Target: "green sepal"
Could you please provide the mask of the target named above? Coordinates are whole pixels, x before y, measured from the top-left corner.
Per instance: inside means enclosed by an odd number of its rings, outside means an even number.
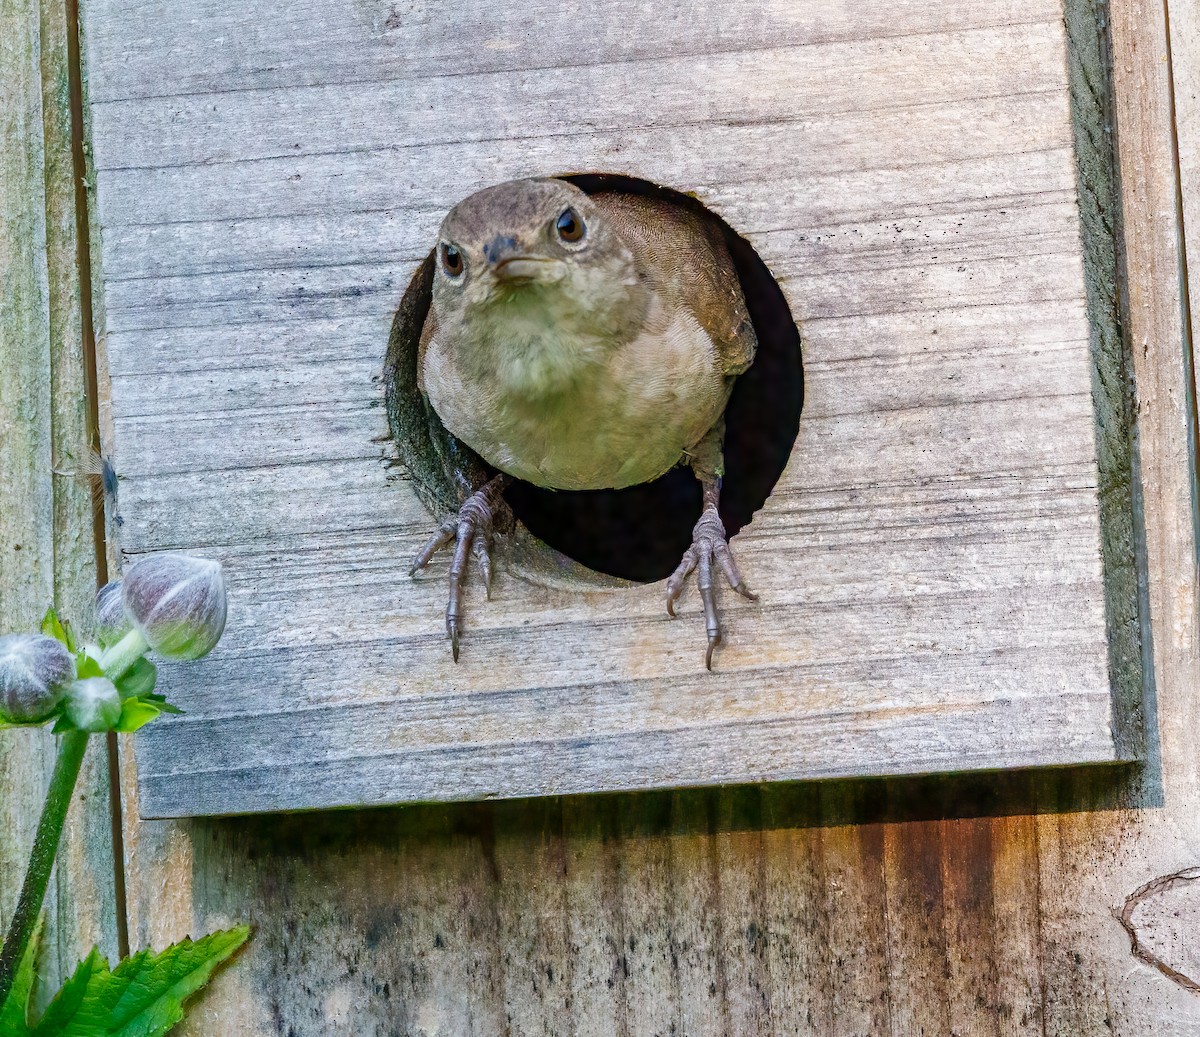
[[[9,992],[0,1008],[0,1034],[4,1037],[27,1037],[31,1033],[28,1022],[29,1007],[35,979],[35,961],[40,948],[44,919],[43,914],[37,922]]]
[[[161,711],[156,705],[133,698],[123,700],[120,718],[114,730],[125,733],[133,733],[155,718],[160,715]]]
[[[86,678],[106,676],[97,659],[85,649],[76,653],[76,662],[77,678],[81,680]]]
[[[161,952],[142,951],[120,962],[111,973],[105,960],[95,949],[54,999],[29,1037],[161,1037],[183,1018],[183,1002],[207,983],[215,969],[232,955],[249,937],[249,927],[240,926],[195,940],[185,940]]]
[[[123,699],[134,698],[148,700],[155,687],[157,678],[157,668],[149,659],[142,657],[137,660],[130,669],[115,681],[117,687]]]
[[[163,695],[155,693],[144,696],[143,701],[153,704],[162,712],[174,715],[183,715],[185,711],[168,702]]]
[[[0,720],[0,730],[6,730],[10,729],[40,727],[49,722],[50,716],[34,721],[16,721]],[[3,1031],[0,1031],[0,1037],[3,1037]]]
[[[76,652],[74,640],[70,632],[69,625],[60,620],[53,606],[49,606],[43,618],[40,629],[43,634],[54,638],[64,645],[72,653]]]
[[[56,717],[54,726],[52,729],[52,734],[60,734],[65,732],[77,730],[76,726],[67,718],[65,714],[61,714]]]

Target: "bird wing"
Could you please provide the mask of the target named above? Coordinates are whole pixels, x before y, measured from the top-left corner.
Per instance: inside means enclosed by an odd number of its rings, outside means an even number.
[[[590,196],[635,255],[647,276],[669,289],[673,289],[694,314],[714,345],[722,373],[731,377],[744,373],[755,357],[757,339],[732,259],[719,224],[696,212],[663,200],[620,192],[602,192]]]

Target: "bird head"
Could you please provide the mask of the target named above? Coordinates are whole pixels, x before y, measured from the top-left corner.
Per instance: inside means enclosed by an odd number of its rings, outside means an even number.
[[[432,299],[441,327],[463,342],[532,342],[551,329],[561,348],[572,349],[572,342],[621,337],[626,326],[641,319],[641,281],[632,252],[590,197],[568,181],[545,178],[512,181],[489,187],[461,201],[448,213],[440,228]]]

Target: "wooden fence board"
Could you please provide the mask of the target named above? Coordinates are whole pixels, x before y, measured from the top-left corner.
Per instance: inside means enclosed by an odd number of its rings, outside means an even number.
[[[0,618],[0,634],[36,629],[46,608],[52,603],[83,632],[91,621],[96,580],[92,498],[88,480],[67,474],[85,455],[88,443],[68,85],[67,11],[62,5],[17,2],[0,5],[0,278]],[[48,928],[42,964],[43,994],[54,989],[95,944],[115,957],[118,930],[112,854],[107,755],[101,738],[88,751],[64,835],[55,877],[47,899]],[[20,887],[56,751],[56,740],[45,730],[0,731],[0,928],[6,929]]]
[[[1133,954],[1116,915],[1125,899],[1151,879],[1196,865],[1200,840],[1200,769],[1194,748],[1200,716],[1200,677],[1188,370],[1181,359],[1185,317],[1180,281],[1183,232],[1176,215],[1168,50],[1162,8],[1121,0],[1112,7],[1116,118],[1121,156],[1126,325],[1139,385],[1139,458],[1145,490],[1144,546],[1155,665],[1147,725],[1161,734],[1140,772],[1010,782],[779,786],[759,791],[690,792],[226,820],[137,821],[133,746],[124,747],[132,921],[138,940],[160,942],[246,918],[259,932],[239,964],[221,975],[182,1034],[230,1036],[538,1032],[552,1019],[561,1034],[643,1034],[653,1017],[691,1034],[741,1034],[732,1024],[751,989],[768,991],[766,1032],[831,1037],[965,1033],[1072,1037],[1200,1034],[1200,999]],[[197,88],[226,75],[285,76],[304,55],[279,50],[279,68],[246,69],[239,50],[198,47],[193,26],[176,21],[179,46],[197,55],[187,72]],[[746,897],[766,957],[728,984],[727,958],[740,952],[717,935],[726,919],[746,919]],[[980,977],[996,1000],[989,1014],[967,1004]],[[766,885],[762,901],[735,887],[761,871]],[[649,944],[663,955],[660,968],[634,972]],[[1196,141],[1196,125],[1180,122],[1181,152]],[[999,814],[990,821],[928,819],[970,813]],[[534,957],[552,967],[555,981],[525,964]],[[185,344],[162,337],[161,347],[186,357]],[[972,954],[988,947],[996,957],[994,969]],[[261,356],[277,331],[263,327]]]

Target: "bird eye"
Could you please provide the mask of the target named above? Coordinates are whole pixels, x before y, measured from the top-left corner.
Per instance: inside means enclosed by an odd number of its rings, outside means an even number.
[[[571,207],[562,212],[556,220],[555,227],[559,237],[562,241],[571,244],[579,243],[585,235],[585,225],[582,219]]]
[[[462,255],[458,248],[448,243],[442,243],[440,247],[441,263],[446,274],[452,278],[457,278],[463,273],[464,263]]]

